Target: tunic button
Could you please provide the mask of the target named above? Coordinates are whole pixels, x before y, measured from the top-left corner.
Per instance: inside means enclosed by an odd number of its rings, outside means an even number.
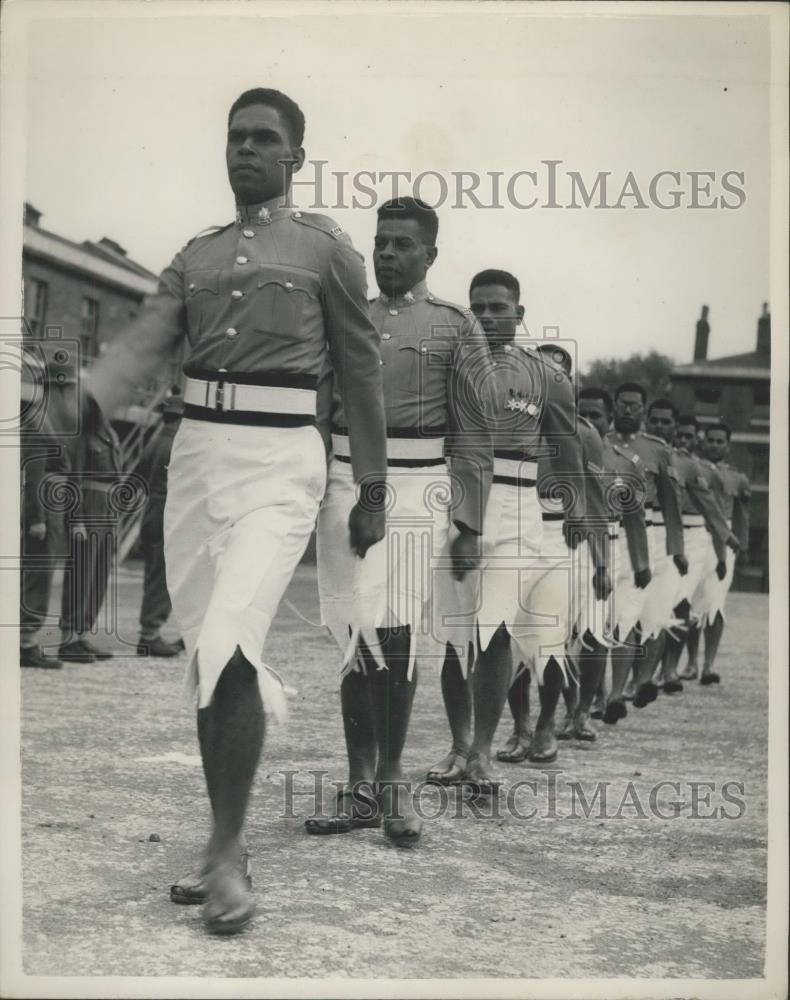
[[[237,264],[243,264],[241,265],[248,263],[248,258],[245,256],[239,256],[235,259]]]
[[[421,353],[425,354],[426,352],[427,354],[427,347],[423,346],[422,348],[421,346]]]
[[[226,336],[231,339],[237,336],[239,332],[235,328],[231,327],[226,330]]]
[[[396,309],[390,309],[389,312],[389,314],[393,316],[397,316],[398,314],[398,310]]]
[[[231,293],[231,297],[234,299],[241,299],[243,296],[243,292],[239,290],[233,290]]]
[[[194,291],[194,290],[196,286],[194,282],[191,282],[188,287],[189,291]]]
[[[510,345],[505,345],[504,349],[506,353],[507,352],[511,352],[512,350],[512,346]]]
[[[383,333],[381,336],[382,341],[383,340],[387,340],[391,339],[391,334],[387,333]]]
[[[247,238],[251,238],[255,235],[253,230],[248,229],[244,229],[243,232],[243,236]]]
[[[301,218],[301,212],[297,211],[294,212],[294,217],[297,218]]]
[[[293,288],[293,283],[289,280],[285,282],[285,286],[288,290]]]

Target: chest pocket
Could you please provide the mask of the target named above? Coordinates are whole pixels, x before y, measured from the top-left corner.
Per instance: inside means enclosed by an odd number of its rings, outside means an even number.
[[[283,266],[263,265],[258,269],[252,303],[251,326],[254,331],[288,337],[297,335],[300,331],[307,312],[318,303],[320,288],[319,274],[302,269]]]
[[[216,312],[218,301],[220,270],[216,269],[196,269],[186,272],[186,305],[188,328],[190,339],[194,341],[207,327],[210,316]]]
[[[452,349],[450,345],[423,344],[400,346],[397,351],[397,375],[400,390],[408,395],[431,398],[445,392],[445,386],[452,361]]]

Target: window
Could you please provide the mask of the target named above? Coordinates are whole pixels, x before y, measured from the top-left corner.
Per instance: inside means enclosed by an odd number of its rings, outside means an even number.
[[[767,485],[769,481],[769,448],[765,445],[752,445],[750,450],[752,461],[752,473],[750,478],[753,484],[760,485]]]
[[[708,384],[704,385],[699,385],[695,387],[696,404],[696,415],[703,423],[707,420],[719,419],[719,410],[722,391],[721,386],[717,385]]]
[[[27,322],[29,330],[34,337],[41,336],[44,328],[47,297],[47,284],[37,279],[27,279],[24,284],[24,317]]]
[[[770,381],[758,384],[753,387],[753,408],[751,418],[752,423],[756,426],[768,426],[770,422]]]
[[[98,351],[99,302],[91,297],[83,297],[81,318],[82,322],[81,339],[81,364],[85,367]]]

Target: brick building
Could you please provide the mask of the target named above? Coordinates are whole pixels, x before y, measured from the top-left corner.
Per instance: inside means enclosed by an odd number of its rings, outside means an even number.
[[[762,315],[758,319],[755,349],[749,352],[713,359],[707,357],[709,333],[708,308],[704,306],[696,328],[693,363],[677,367],[672,375],[672,398],[682,412],[695,413],[702,425],[724,420],[732,429],[730,462],[748,474],[752,490],[750,543],[747,563],[737,569],[734,585],[738,590],[768,590],[768,509],[771,349],[770,312],[764,303]]]
[[[57,348],[59,340],[79,344],[78,358],[70,355],[65,367],[86,366],[128,323],[138,312],[145,298],[157,289],[157,276],[128,257],[124,248],[107,236],[97,241],[74,242],[40,227],[41,213],[26,203],[23,236],[23,274],[24,296],[23,312],[27,334],[42,342],[44,354],[49,357]],[[141,386],[137,404],[143,404],[161,387],[180,381],[180,363],[175,359],[148,386]],[[115,416],[134,421],[137,409]]]

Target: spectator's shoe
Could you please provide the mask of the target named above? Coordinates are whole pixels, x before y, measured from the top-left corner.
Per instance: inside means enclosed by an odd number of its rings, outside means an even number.
[[[164,658],[168,658],[176,656],[181,652],[183,645],[179,645],[179,642],[168,642],[160,636],[157,636],[152,639],[143,639],[141,636],[137,646],[137,655]]]
[[[95,660],[105,660],[113,658],[115,654],[113,652],[97,647],[86,637],[82,636],[80,640],[82,646],[90,653],[91,653]]]
[[[45,656],[38,645],[20,648],[20,666],[23,667],[45,669],[61,669],[62,665],[61,661],[57,659]]]
[[[88,663],[95,662],[96,657],[92,651],[79,639],[75,639],[70,642],[62,644],[59,649],[58,655],[61,660],[69,662]]]

